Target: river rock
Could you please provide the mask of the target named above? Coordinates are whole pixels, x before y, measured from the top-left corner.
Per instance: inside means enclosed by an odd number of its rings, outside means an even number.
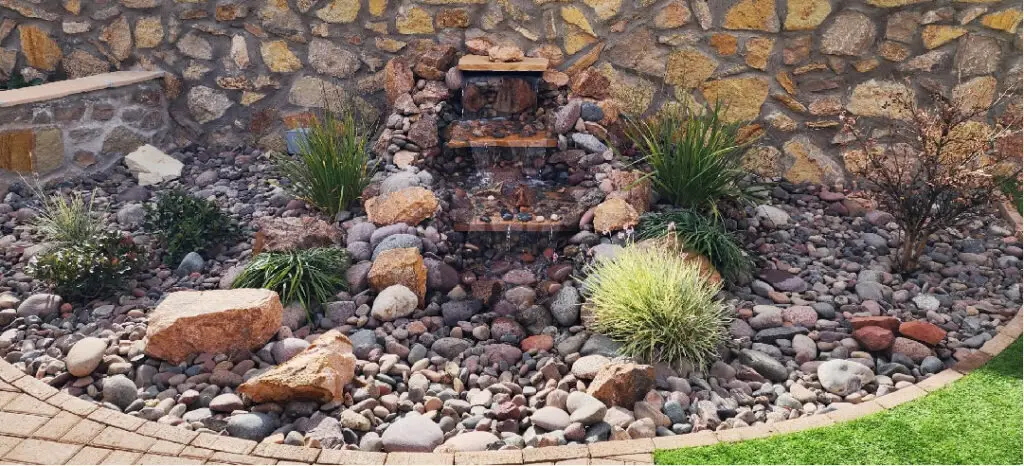
[[[410,412],[390,425],[383,433],[381,438],[385,452],[432,452],[444,439],[444,435],[440,427],[428,418],[416,412]]]
[[[873,381],[875,376],[871,369],[859,363],[845,360],[833,359],[820,364],[817,369],[817,375],[822,387],[829,392],[841,396],[846,396],[859,390],[865,385]]]
[[[65,359],[65,364],[69,372],[76,377],[85,377],[91,374],[99,365],[102,360],[107,347],[107,341],[99,338],[91,337],[86,337],[74,344],[68,353]]]

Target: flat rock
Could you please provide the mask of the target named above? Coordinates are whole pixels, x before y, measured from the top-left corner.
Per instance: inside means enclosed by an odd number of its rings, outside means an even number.
[[[245,382],[238,387],[237,391],[258,403],[274,401],[305,400],[315,400],[326,402],[341,400],[344,388],[354,377],[356,358],[352,353],[353,345],[347,337],[337,330],[331,330],[322,335],[303,351],[286,362]]]
[[[124,161],[130,172],[137,177],[140,186],[152,185],[179,178],[183,168],[183,163],[161,151],[152,145],[146,144],[125,156]]]
[[[192,354],[207,352],[212,353],[226,353],[237,350],[250,350],[262,347],[281,327],[283,309],[276,292],[263,289],[236,289],[232,290],[184,291],[170,293],[150,314],[146,335],[145,354],[177,364]]]

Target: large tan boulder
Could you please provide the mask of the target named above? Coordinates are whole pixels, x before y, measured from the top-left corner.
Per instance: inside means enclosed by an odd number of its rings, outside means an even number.
[[[639,215],[636,209],[623,198],[610,198],[601,203],[595,208],[593,221],[595,231],[601,233],[611,232],[625,229],[633,227],[639,222]]]
[[[369,220],[379,226],[384,226],[399,223],[405,223],[409,225],[416,225],[422,221],[434,215],[438,208],[438,201],[436,197],[430,190],[420,187],[410,187],[390,193],[371,198],[366,201],[364,206],[367,212]]]
[[[420,307],[424,305],[426,289],[427,271],[424,261],[417,248],[396,248],[381,252],[371,266],[367,277],[370,285],[377,291],[381,291],[393,285],[402,285],[411,290],[417,295]]]
[[[277,293],[263,289],[237,289],[233,290],[185,291],[171,293],[150,313],[146,337],[145,351],[147,355],[177,364],[185,360],[189,355],[206,352],[224,353],[239,350],[249,350],[261,347],[270,339],[281,326],[283,309]]]
[[[653,366],[630,363],[615,363],[604,366],[600,369],[588,389],[588,394],[600,400],[609,406],[619,406],[627,408],[632,408],[635,402],[643,400],[647,393],[654,387],[655,375]]]
[[[352,353],[352,343],[345,335],[336,330],[330,330],[318,338],[304,350],[284,363],[240,385],[237,390],[257,403],[294,400],[299,399],[326,402],[342,399],[344,387],[354,378],[356,358]]]

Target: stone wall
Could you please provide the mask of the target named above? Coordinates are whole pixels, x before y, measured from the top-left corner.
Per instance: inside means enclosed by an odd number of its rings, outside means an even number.
[[[543,56],[568,74],[593,66],[611,78],[611,95],[626,112],[653,112],[664,106],[721,100],[728,105],[728,118],[756,121],[764,130],[759,169],[799,180],[835,182],[845,177],[836,143],[837,115],[844,109],[865,117],[886,116],[885,97],[898,92],[921,92],[922,85],[967,91],[984,103],[1021,79],[1021,5],[1015,0],[503,0],[67,0],[0,0],[0,76],[14,71],[76,77],[119,68],[165,69],[172,74],[165,83],[181,136],[225,144],[244,142],[249,122],[258,108],[274,108],[283,116],[323,105],[322,87],[382,110],[386,61],[400,55],[413,62],[431,43],[448,43],[464,49],[465,39],[485,36],[496,42],[515,42],[532,56]],[[989,118],[1019,121],[1020,104],[993,109]],[[1019,151],[1018,139],[1008,147]]]
[[[168,106],[160,81],[151,80],[105,89],[93,90],[57,98],[9,106],[0,101],[0,185],[5,185],[22,177],[37,176],[42,179],[101,169],[118,160],[143,144],[164,142],[170,123],[167,110]],[[47,92],[35,92],[52,85],[5,92],[0,95],[32,91],[43,96]]]

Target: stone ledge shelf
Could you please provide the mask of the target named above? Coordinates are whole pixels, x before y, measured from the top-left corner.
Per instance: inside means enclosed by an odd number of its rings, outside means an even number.
[[[107,167],[143,144],[156,143],[168,137],[171,122],[168,112],[168,102],[163,90],[164,71],[119,71],[0,92],[0,192],[4,186],[25,176],[33,176],[44,179],[99,170]]]

